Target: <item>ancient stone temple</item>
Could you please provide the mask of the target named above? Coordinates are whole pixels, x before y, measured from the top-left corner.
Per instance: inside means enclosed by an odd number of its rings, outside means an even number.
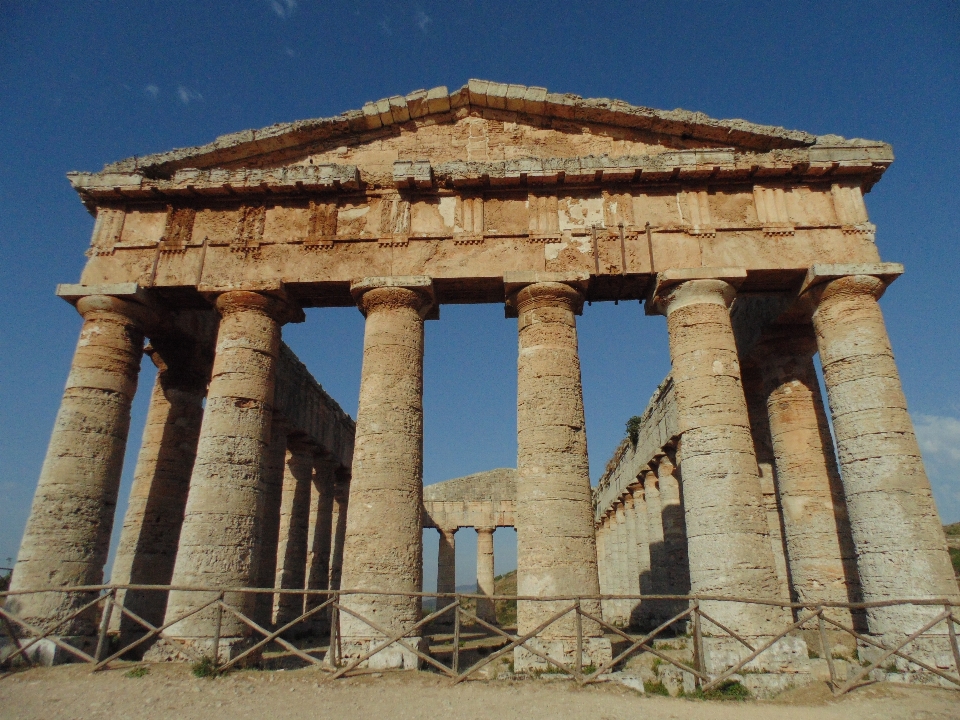
[[[599,592],[822,598],[957,597],[947,552],[877,300],[904,268],[880,259],[863,199],[893,159],[889,145],[552,93],[540,88],[472,81],[451,94],[445,87],[392,97],[336,117],[277,125],[221,137],[207,145],[124,160],[69,179],[97,222],[80,280],[57,290],[84,317],[81,334],[13,578],[14,589],[101,582],[144,339],[159,370],[114,578],[216,588],[337,586],[362,591],[344,597],[344,607],[396,632],[418,621],[422,572],[422,529],[427,515],[445,536],[441,562],[450,562],[455,528],[440,510],[423,511],[423,323],[439,320],[444,303],[499,303],[518,326],[518,457],[511,509],[518,536],[518,593],[525,597],[582,596],[582,610],[599,617]],[[588,303],[608,301],[667,318],[673,372],[646,414],[637,442],[624,446],[594,495],[590,486],[576,323]],[[304,308],[355,306],[365,319],[362,377],[356,428],[281,344],[283,325],[304,320]],[[217,636],[207,609],[171,626],[170,635],[207,649],[218,636],[223,653],[242,645],[249,630],[225,616]],[[772,606],[725,604],[709,611],[745,636],[767,637],[790,621],[789,612]],[[13,597],[7,605],[41,625],[80,607],[89,597],[75,592]],[[569,614],[533,638],[542,652],[569,663],[577,649],[576,615]],[[174,619],[208,602],[210,594],[171,591],[168,597],[136,600],[154,622]],[[865,621],[876,634],[909,632],[928,616],[927,608],[870,609]],[[343,657],[360,657],[384,637],[347,612],[341,615]],[[601,611],[623,623],[671,616],[674,605],[610,600]],[[524,600],[517,609],[520,635],[541,627],[564,603]],[[582,661],[599,666],[612,651],[598,623],[582,621]],[[240,596],[227,599],[257,617],[289,617],[298,611],[280,596],[264,607]],[[417,666],[417,656],[397,644],[370,658],[373,666]],[[484,532],[506,522],[491,509],[469,521]],[[821,398],[812,363],[818,352],[828,396]],[[78,620],[66,635],[89,638],[94,630]],[[529,651],[517,649],[518,669],[534,662]]]

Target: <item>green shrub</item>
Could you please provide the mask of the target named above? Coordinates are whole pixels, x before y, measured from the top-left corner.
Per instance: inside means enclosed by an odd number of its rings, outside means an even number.
[[[644,690],[647,695],[652,695],[669,696],[669,692],[664,684],[660,680],[656,681],[644,681]]]
[[[744,701],[752,698],[750,691],[738,681],[727,680],[718,687],[706,692],[699,687],[695,692],[688,696],[696,699],[707,700],[734,701]]]
[[[626,423],[626,427],[627,435],[630,440],[632,445],[636,447],[639,437],[639,430],[641,426],[642,420],[641,416],[632,416]]]
[[[199,678],[210,678],[219,676],[221,672],[216,666],[214,662],[210,657],[204,656],[201,660],[193,664],[191,668],[193,675]]]
[[[132,678],[141,678],[149,674],[150,670],[148,666],[139,666],[130,670],[124,674],[125,677]]]

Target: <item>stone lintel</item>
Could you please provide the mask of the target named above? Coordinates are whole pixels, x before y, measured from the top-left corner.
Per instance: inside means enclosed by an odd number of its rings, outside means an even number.
[[[815,286],[842,277],[860,275],[878,277],[887,287],[905,271],[902,263],[886,263],[831,264],[815,264],[808,271],[798,294],[802,295]]]
[[[742,267],[702,267],[700,268],[675,268],[659,272],[650,287],[645,305],[645,314],[650,315],[661,314],[657,298],[666,290],[682,283],[693,280],[722,280],[738,289],[747,279],[747,270]]]
[[[391,287],[409,289],[429,299],[429,304],[425,304],[420,311],[421,317],[425,320],[439,320],[439,306],[437,302],[433,280],[430,276],[420,275],[409,275],[407,276],[391,276],[369,277],[358,279],[351,282],[350,292],[355,301],[359,301],[360,297],[366,292],[373,289]]]
[[[514,271],[504,273],[505,318],[518,318],[517,311],[512,298],[520,290],[527,286],[532,284],[549,282],[567,284],[582,293],[585,297],[590,278],[589,273],[576,271],[570,272]],[[582,309],[577,314],[582,314]]]

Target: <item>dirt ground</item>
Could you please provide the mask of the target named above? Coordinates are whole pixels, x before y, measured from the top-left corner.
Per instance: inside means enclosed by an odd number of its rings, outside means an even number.
[[[783,695],[772,701],[718,702],[642,696],[621,686],[606,684],[578,688],[568,681],[544,680],[469,682],[451,688],[448,680],[429,673],[386,673],[379,677],[361,676],[324,683],[322,674],[310,669],[278,672],[244,670],[214,679],[193,677],[187,665],[154,665],[145,677],[127,677],[128,666],[91,675],[89,668],[77,665],[27,670],[0,678],[0,717],[33,720],[100,718],[201,719],[286,720],[326,718],[341,720],[397,720],[446,717],[459,719],[554,720],[560,718],[726,720],[833,720],[908,719],[927,720],[960,718],[960,692],[885,684],[863,687],[840,699],[833,699],[825,686],[808,687]]]

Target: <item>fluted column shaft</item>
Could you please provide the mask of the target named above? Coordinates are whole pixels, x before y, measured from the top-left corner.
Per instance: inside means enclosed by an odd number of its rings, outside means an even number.
[[[171,581],[203,414],[204,384],[182,382],[161,363],[153,388],[130,495],[111,576],[113,584],[167,585]],[[162,625],[167,599],[166,592],[117,590],[116,598],[124,607],[156,626]],[[112,617],[112,626],[126,636],[130,633],[142,634],[147,630],[117,611]]]
[[[477,593],[482,595],[491,596],[495,593],[494,547],[493,538],[495,528],[489,527],[477,527]],[[491,623],[496,623],[496,614],[493,599],[479,598],[477,604],[477,617]]]
[[[301,589],[305,587],[310,513],[310,498],[313,481],[314,459],[314,448],[294,442],[288,449],[283,480],[276,575],[274,586],[279,589]],[[303,613],[304,595],[278,593],[275,600],[275,615],[274,622],[278,625],[284,625]]]
[[[665,561],[664,592],[671,594],[687,594],[690,590],[689,567],[687,553],[687,542],[685,520],[681,497],[680,483],[678,478],[679,470],[668,455],[660,456],[656,471],[659,487]]]
[[[739,362],[728,310],[736,291],[724,280],[689,280],[662,290],[657,302],[667,317],[674,386],[681,437],[680,462],[684,479],[683,488],[692,594],[778,598],[779,589],[762,500],[757,463],[740,373]],[[723,623],[747,635],[760,636],[776,634],[789,615],[769,606],[712,602],[709,612]]]
[[[263,460],[270,439],[275,376],[283,320],[293,317],[295,310],[275,298],[254,292],[234,291],[221,294],[215,304],[221,316],[213,368],[173,575],[174,585],[251,586],[257,579],[258,512],[262,507],[264,487]],[[196,644],[207,647],[214,632],[214,612],[211,607],[175,624],[168,631],[172,636],[192,639]],[[170,593],[165,620],[170,621],[212,598],[208,594],[175,591]],[[220,638],[228,648],[249,633],[245,625],[230,614],[223,614]],[[227,595],[226,601],[248,615],[256,604],[251,594]]]
[[[838,449],[842,481],[858,562],[863,598],[866,602],[899,598],[959,598],[942,528],[924,468],[878,300],[885,284],[873,276],[853,275],[824,282],[809,291],[816,305],[813,319]],[[928,619],[931,609],[913,606],[868,609],[869,630],[878,634],[907,634]]]
[[[518,361],[518,474],[517,490],[518,590],[519,595],[597,595],[599,586],[575,315],[583,303],[579,292],[568,285],[554,282],[541,282],[526,286],[510,298],[518,313],[519,356]],[[518,607],[518,631],[522,634],[531,630],[562,608],[559,602],[519,602]],[[543,638],[569,638],[577,635],[573,616],[568,616],[544,630]],[[584,632],[587,636],[600,635],[599,625],[585,621]],[[584,602],[585,610],[599,613],[598,603]]]
[[[108,296],[88,296],[76,303],[84,321],[13,573],[10,590],[101,584],[109,547],[130,420],[130,406],[136,390],[146,324],[150,321],[148,310],[139,305]],[[93,598],[88,594],[46,594],[13,596],[6,602],[6,608],[41,628],[54,625]],[[58,634],[87,636],[95,633],[95,613],[85,614],[58,630]]]
[[[366,317],[363,362],[344,553],[342,583],[345,588],[414,592],[422,590],[422,534],[421,525],[423,426],[423,350],[424,330],[421,312],[429,303],[425,296],[411,288],[391,286],[367,289],[359,295],[358,304]],[[419,599],[415,597],[350,595],[342,602],[352,610],[393,631],[415,623],[419,615]],[[354,618],[341,614],[343,641],[361,653],[378,633]],[[382,657],[374,662],[399,662]]]

